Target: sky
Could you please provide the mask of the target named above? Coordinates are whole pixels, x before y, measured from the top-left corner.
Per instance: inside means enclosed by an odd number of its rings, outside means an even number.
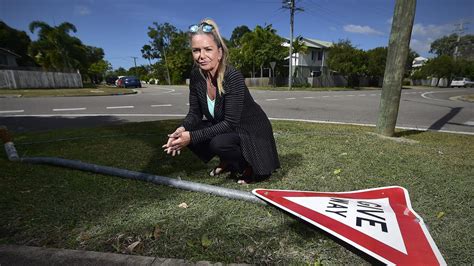
[[[209,0],[205,1],[187,0],[31,0],[0,0],[0,19],[13,28],[27,32],[33,41],[38,37],[29,31],[28,26],[31,22],[37,20],[45,22],[52,26],[56,26],[64,22],[70,22],[76,26],[78,32],[70,34],[79,38],[84,44],[104,48],[105,59],[111,63],[114,69],[120,67],[129,68],[135,65],[133,57],[137,57],[136,65],[148,64],[148,61],[142,58],[140,50],[142,46],[149,43],[150,39],[147,35],[148,27],[152,26],[153,22],[162,23],[168,22],[180,30],[187,31],[189,25],[195,24],[204,18],[211,18],[216,21],[223,36],[228,39],[236,27],[245,25],[252,29],[258,25],[263,26],[271,24],[280,36],[290,38],[290,11],[282,7],[282,0]],[[296,7],[305,9],[295,13],[294,36],[300,35],[307,38],[333,42],[348,38],[357,48],[365,50],[388,45],[391,23],[395,0],[296,0]],[[474,34],[474,0],[418,0],[410,47],[424,57],[434,57],[429,52],[431,42],[441,37],[455,32],[457,25],[463,22],[464,34]]]

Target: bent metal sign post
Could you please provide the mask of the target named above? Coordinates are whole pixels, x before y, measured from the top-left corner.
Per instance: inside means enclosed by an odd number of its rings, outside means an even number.
[[[446,263],[429,233],[421,217],[412,209],[407,190],[402,187],[395,186],[347,192],[321,192],[278,190],[256,189],[251,192],[263,200],[284,210],[320,228],[384,263],[391,264],[413,265],[417,264],[430,265],[445,265]]]

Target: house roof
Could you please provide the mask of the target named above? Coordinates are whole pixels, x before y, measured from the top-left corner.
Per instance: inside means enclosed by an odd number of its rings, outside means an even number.
[[[316,39],[311,39],[303,37],[301,39],[306,46],[308,47],[319,48],[319,49],[324,48],[328,48],[332,46],[334,44],[331,42],[318,40]],[[284,38],[287,40],[284,44],[283,42],[283,46],[288,47],[289,45],[289,38]]]
[[[20,58],[21,56],[7,49],[0,47],[0,52],[2,52],[10,54],[16,57]]]

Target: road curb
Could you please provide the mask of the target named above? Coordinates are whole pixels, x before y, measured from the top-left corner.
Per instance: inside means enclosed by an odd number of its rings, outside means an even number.
[[[205,266],[216,265],[225,265],[221,263],[213,263],[206,261],[194,262],[188,262],[182,259],[161,258],[148,256],[127,255],[121,254],[98,252],[92,251],[76,250],[36,247],[12,245],[0,245],[0,265],[35,265],[39,266],[54,265],[112,265],[116,266],[121,265],[147,265],[151,266],[164,265],[200,265]],[[228,264],[231,265],[245,265],[243,264]]]

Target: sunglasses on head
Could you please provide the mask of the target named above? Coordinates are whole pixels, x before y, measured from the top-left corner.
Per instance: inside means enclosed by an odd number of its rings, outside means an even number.
[[[203,32],[207,33],[211,33],[214,28],[213,26],[205,22],[201,22],[203,23],[191,25],[189,28],[189,32],[194,33],[198,32],[200,28]]]

